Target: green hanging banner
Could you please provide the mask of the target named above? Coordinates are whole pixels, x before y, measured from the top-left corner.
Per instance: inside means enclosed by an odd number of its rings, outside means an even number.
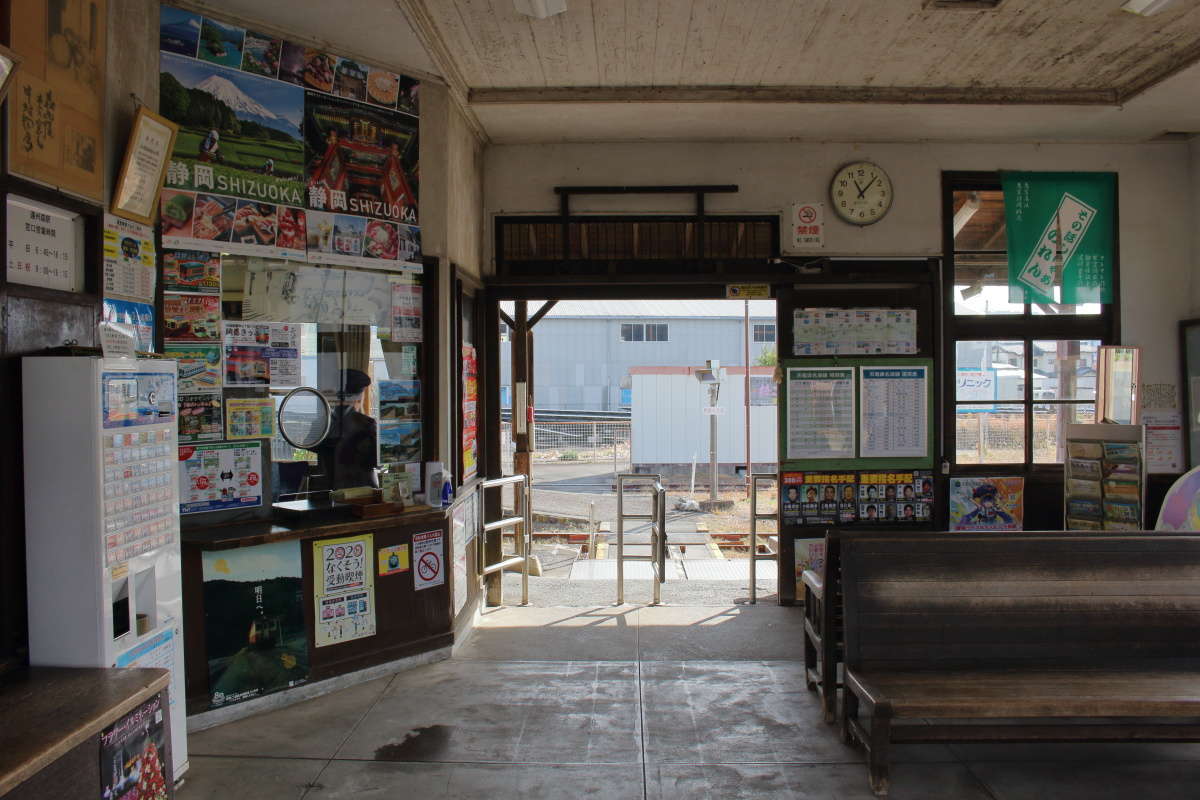
[[[1006,217],[1010,298],[1015,303],[1038,302],[1072,304],[1112,302],[1112,273],[1114,261],[1116,173],[1050,172],[1001,172]],[[1061,299],[1055,297],[1055,287],[1061,287]]]

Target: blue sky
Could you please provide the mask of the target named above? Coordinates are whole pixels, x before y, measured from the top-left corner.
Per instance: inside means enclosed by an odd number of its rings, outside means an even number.
[[[181,9],[165,6],[161,6],[160,17],[160,27],[164,27],[184,23],[188,27],[192,29],[198,34],[201,24],[199,15],[195,13]]]
[[[163,51],[160,55],[160,69],[171,74],[185,87],[192,88],[212,75],[218,75],[230,81],[244,93],[273,113],[289,121],[295,129],[289,133],[300,139],[304,104],[304,90],[298,86]]]

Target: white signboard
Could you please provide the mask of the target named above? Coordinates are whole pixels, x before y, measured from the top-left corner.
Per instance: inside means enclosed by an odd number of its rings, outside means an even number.
[[[1145,427],[1147,472],[1158,474],[1179,474],[1185,471],[1183,452],[1183,426],[1182,413],[1177,410],[1147,410],[1142,410],[1142,422]]]
[[[864,367],[860,369],[861,457],[924,457],[928,455],[927,403],[928,391],[928,368],[924,366]]]
[[[817,368],[788,368],[787,373],[787,459],[853,458],[855,454],[855,400],[854,387],[855,367],[821,367]]]
[[[824,204],[820,202],[799,202],[792,205],[792,250],[819,249],[824,247]]]
[[[414,583],[415,590],[421,590],[443,585],[445,581],[444,537],[440,529],[413,535],[412,556]]]
[[[320,575],[314,577],[315,623],[314,647],[320,647],[375,635],[376,631],[373,534],[362,534],[354,536],[314,542],[314,567],[320,568]]]
[[[84,228],[82,216],[12,194],[7,197],[7,282],[75,292],[82,290],[81,268]]]
[[[105,296],[118,295],[150,303],[154,303],[157,263],[153,227],[110,215],[105,213],[103,237],[103,292]]]

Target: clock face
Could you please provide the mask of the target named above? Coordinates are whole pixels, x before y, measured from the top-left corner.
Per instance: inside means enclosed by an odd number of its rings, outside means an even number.
[[[837,171],[830,185],[830,195],[834,211],[845,221],[864,226],[877,222],[887,214],[892,203],[893,195],[891,182],[885,171],[873,163],[863,161],[849,163]]]

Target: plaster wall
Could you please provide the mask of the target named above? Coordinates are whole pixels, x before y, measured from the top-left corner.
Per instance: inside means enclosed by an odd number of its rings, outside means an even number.
[[[708,196],[710,213],[786,213],[794,201],[827,201],[828,182],[838,166],[855,159],[874,160],[890,173],[896,198],[889,216],[875,225],[859,228],[828,219],[825,249],[813,253],[834,256],[926,256],[942,254],[940,195],[942,171],[1019,169],[1039,170],[1115,171],[1119,178],[1122,343],[1143,347],[1143,379],[1147,382],[1179,383],[1176,323],[1200,304],[1193,254],[1200,246],[1200,221],[1192,201],[1200,183],[1197,145],[1180,142],[1131,145],[1081,144],[893,144],[748,142],[740,143],[622,143],[491,146],[485,154],[484,204],[487,215],[556,212],[555,185],[682,184],[738,184],[739,193]],[[690,196],[580,197],[572,203],[574,212],[690,213]],[[490,236],[484,239],[490,261]]]

